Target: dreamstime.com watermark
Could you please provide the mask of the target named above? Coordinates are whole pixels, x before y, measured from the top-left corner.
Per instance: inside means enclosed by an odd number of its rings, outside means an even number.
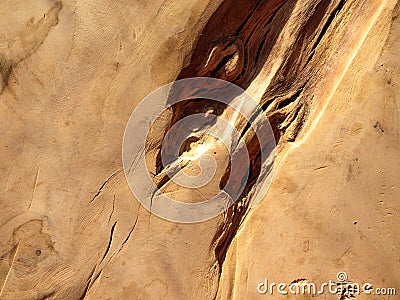
[[[364,283],[362,284],[349,281],[346,272],[339,272],[335,281],[331,280],[318,284],[309,282],[305,279],[300,279],[288,284],[271,282],[266,278],[257,285],[257,292],[260,294],[267,294],[271,295],[275,294],[286,295],[315,295],[330,294],[354,297],[361,294],[370,295],[377,295],[381,296],[390,295],[396,295],[396,289],[392,287],[386,288],[387,287],[374,288],[371,283]]]
[[[276,145],[273,131],[267,117],[262,108],[245,90],[229,82],[213,78],[197,77],[179,80],[158,88],[143,99],[136,107],[129,120],[125,131],[122,150],[124,172],[131,191],[142,205],[153,214],[167,220],[182,223],[194,223],[208,220],[222,213],[239,200],[249,178],[252,165],[249,155],[249,150],[240,130],[235,125],[235,120],[240,120],[244,124],[251,126],[260,149],[257,161],[259,168],[258,178],[252,178],[252,196],[247,207],[253,207],[262,200],[268,189],[272,179]],[[215,178],[218,163],[217,156],[212,143],[200,143],[205,135],[211,137],[224,145],[228,152],[230,172],[228,178],[224,178],[224,186],[213,196],[204,197],[204,201],[193,203],[175,193],[173,198],[170,193],[165,193],[161,187],[167,182],[179,186],[179,190],[198,192],[203,187]],[[167,131],[162,139],[158,138],[164,129],[153,125],[160,121],[165,120],[168,113],[177,108],[183,109],[188,100],[195,102],[200,99],[207,99],[207,111],[198,110],[194,113],[183,116],[166,126]],[[181,150],[185,143],[196,139],[200,144],[189,158],[181,155]],[[157,171],[149,170],[146,156],[149,149],[155,156],[159,157],[163,167],[157,166]],[[199,175],[192,176],[185,173],[182,167],[193,161],[198,162],[201,170]],[[225,117],[218,112],[218,108],[224,107],[232,114]],[[162,179],[163,184],[156,183],[155,177]]]

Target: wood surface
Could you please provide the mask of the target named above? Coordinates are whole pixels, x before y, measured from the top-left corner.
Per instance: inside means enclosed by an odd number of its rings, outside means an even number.
[[[267,297],[282,299],[311,299],[312,296],[260,295],[256,286],[266,278],[276,282],[323,282],[336,279],[337,272],[347,272],[350,281],[400,289],[399,231],[400,163],[400,59],[399,55],[400,35],[399,2],[395,0],[242,0],[146,1],[2,0],[0,4],[0,171],[0,299],[263,299]],[[276,145],[276,157],[271,187],[260,204],[250,207],[254,184],[265,171],[260,164],[260,145],[254,132],[226,106],[204,99],[189,99],[174,106],[149,136],[152,146],[146,150],[150,168],[158,181],[164,167],[160,160],[160,146],[168,129],[188,115],[209,111],[230,121],[242,135],[249,151],[251,175],[238,202],[221,215],[202,223],[184,224],[167,221],[147,211],[133,195],[126,181],[122,160],[122,145],[125,128],[132,112],[147,94],[167,83],[190,77],[208,77],[226,80],[246,90],[259,104],[270,121]],[[229,169],[223,144],[202,135],[195,141],[209,146],[210,154],[224,167],[203,191],[181,189],[172,182],[162,181],[165,193],[195,203],[225,184]],[[350,299],[350,294],[318,295],[317,299]],[[197,168],[190,164],[185,171],[195,173]],[[397,299],[387,295],[381,299]]]

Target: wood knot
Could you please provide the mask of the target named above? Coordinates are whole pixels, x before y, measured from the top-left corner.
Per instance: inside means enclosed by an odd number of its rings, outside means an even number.
[[[214,46],[210,51],[207,59],[202,69],[200,76],[214,77],[228,81],[235,80],[242,71],[244,67],[244,45],[242,40],[238,38],[234,37],[230,37],[225,39]]]

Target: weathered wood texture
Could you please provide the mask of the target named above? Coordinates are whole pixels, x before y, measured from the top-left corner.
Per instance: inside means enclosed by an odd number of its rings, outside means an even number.
[[[0,147],[1,151],[0,170],[0,299],[258,299],[257,284],[267,278],[273,281],[289,283],[302,278],[316,283],[334,280],[337,272],[346,271],[354,282],[370,282],[378,287],[400,287],[399,242],[400,151],[399,106],[400,59],[397,48],[400,42],[399,3],[394,0],[339,0],[163,1],[97,1],[5,0],[0,5]],[[172,80],[204,75],[227,80],[241,86],[258,101],[272,125],[278,153],[273,183],[264,200],[252,210],[248,206],[256,176],[260,175],[259,151],[254,132],[239,119],[233,123],[242,134],[250,150],[251,176],[241,200],[222,215],[200,224],[176,224],[161,219],[146,211],[133,196],[124,177],[121,154],[124,129],[132,111],[149,92]],[[229,108],[203,99],[182,101],[166,114],[163,122],[150,138],[154,147],[148,150],[152,171],[161,174],[159,147],[167,129],[187,115],[211,109],[215,114],[229,118]],[[168,182],[164,190],[192,202],[203,201],[204,195],[198,191],[182,190]],[[201,143],[209,143],[217,161],[226,161],[222,145],[206,137]],[[210,183],[216,187],[224,184],[226,172]]]

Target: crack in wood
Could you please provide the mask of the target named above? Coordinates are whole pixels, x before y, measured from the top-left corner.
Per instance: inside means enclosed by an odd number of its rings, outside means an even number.
[[[117,223],[116,221],[112,226],[110,233],[109,240],[108,244],[102,258],[99,263],[100,265],[103,260],[104,260],[111,248],[111,247],[113,240],[114,233]]]
[[[89,203],[91,203],[99,197],[103,190],[110,181],[112,179],[118,174],[121,172],[122,172],[122,170],[118,170],[109,176],[101,185],[97,192],[94,196],[90,201]]]

